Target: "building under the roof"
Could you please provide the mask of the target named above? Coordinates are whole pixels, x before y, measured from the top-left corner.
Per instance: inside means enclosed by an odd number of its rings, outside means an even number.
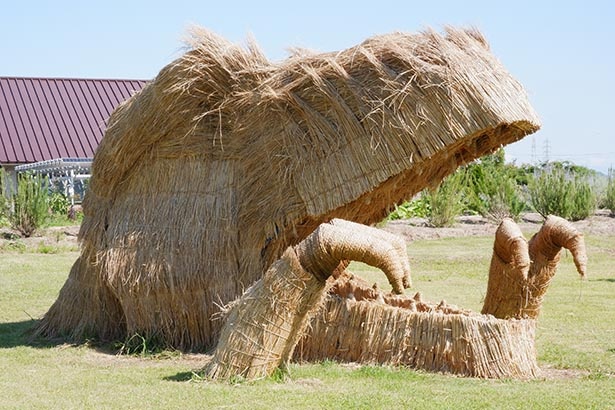
[[[79,173],[87,173],[87,164],[91,159],[104,134],[107,121],[111,113],[119,104],[144,86],[147,81],[141,80],[0,77],[0,167],[4,169],[14,185],[17,171],[30,170],[46,173],[65,171],[68,176],[72,167]]]

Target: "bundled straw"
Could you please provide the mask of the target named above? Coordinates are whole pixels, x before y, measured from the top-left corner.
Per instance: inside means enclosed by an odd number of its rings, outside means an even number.
[[[326,300],[325,306],[312,320],[308,334],[300,342],[295,351],[295,359],[311,361],[325,359],[372,364],[403,365],[423,370],[445,372],[466,376],[488,378],[533,378],[539,374],[534,345],[535,324],[534,320],[503,320],[461,309],[442,301],[436,305],[422,300],[419,292],[413,297],[389,295],[369,287],[366,282],[353,276],[346,275],[338,280]]]
[[[401,250],[399,237],[376,229],[341,220],[334,220],[328,224],[324,224],[294,248],[288,248],[281,258],[270,267],[263,277],[247,290],[241,298],[231,304],[214,356],[204,371],[208,378],[229,378],[238,376],[252,379],[270,375],[277,367],[284,366],[291,357],[298,340],[303,336],[309,320],[321,305],[326,294],[326,280],[339,268],[342,261],[352,259],[380,267],[399,294],[403,291],[403,283],[409,280],[409,270],[405,245]]]
[[[511,218],[505,218],[496,231],[493,253],[489,273],[487,292],[483,306],[482,313],[505,319],[512,317],[521,318],[520,314],[524,307],[527,290],[526,285],[531,262],[527,242],[517,224]]]
[[[503,320],[488,316],[476,314],[444,313],[435,309],[430,312],[420,312],[366,300],[354,301],[330,295],[324,307],[311,323],[311,329],[306,339],[302,340],[296,348],[295,357],[299,360],[315,361],[324,359],[371,364],[403,365],[422,370],[453,373],[464,376],[488,378],[533,378],[539,374],[534,345],[535,325],[534,320]]]
[[[539,129],[538,120],[521,85],[513,79],[491,53],[484,38],[476,31],[447,28],[444,35],[432,31],[416,34],[398,33],[371,38],[357,46],[334,54],[296,54],[280,64],[271,64],[253,43],[245,49],[203,30],[195,33],[191,50],[163,69],[156,78],[114,112],[94,159],[90,187],[83,206],[85,216],[81,228],[82,252],[58,298],[38,327],[38,333],[47,336],[69,335],[70,339],[125,337],[134,333],[156,338],[175,348],[198,350],[215,346],[222,323],[211,318],[263,275],[288,247],[297,244],[323,223],[337,217],[369,225],[382,219],[392,206],[442,179],[458,167]]]
[[[517,225],[511,219],[504,219],[496,232],[487,293],[481,315],[449,305],[444,300],[436,305],[423,301],[418,293],[413,298],[397,295],[384,294],[360,279],[348,274],[340,275],[326,300],[325,306],[312,320],[308,333],[295,350],[295,358],[308,361],[330,359],[363,363],[375,363],[407,366],[432,371],[444,371],[466,376],[490,378],[533,378],[539,374],[534,345],[535,323],[545,294],[559,262],[562,246],[570,250],[581,277],[585,275],[587,261],[583,236],[567,221],[559,217],[549,216],[540,231],[527,243]]]
[[[587,258],[583,236],[565,219],[550,215],[540,230],[533,236],[528,244],[517,225],[511,219],[505,219],[496,232],[496,238],[489,276],[488,288],[483,307],[482,313],[505,319],[512,318],[537,318],[546,292],[557,269],[562,247],[570,250],[580,276],[584,278],[586,274]]]
[[[230,306],[215,354],[204,370],[208,378],[218,378],[227,379],[237,376],[251,379],[269,376],[274,370],[288,361],[313,312],[319,308],[326,293],[325,283],[303,269],[294,251],[290,247],[279,260],[271,266],[262,279],[250,287],[238,301],[233,302]]]

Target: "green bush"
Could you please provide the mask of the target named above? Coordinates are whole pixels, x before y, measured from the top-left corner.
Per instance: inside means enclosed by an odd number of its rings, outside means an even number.
[[[423,192],[422,196],[397,206],[385,221],[415,217],[428,217],[431,224],[435,226],[447,226],[453,224],[456,216],[462,213],[475,213],[498,222],[507,216],[517,221],[523,212],[533,208],[545,217],[551,213],[571,220],[581,220],[593,214],[598,204],[596,187],[596,171],[567,162],[556,162],[519,166],[505,163],[504,151],[500,150],[494,154],[486,156],[460,169],[446,180],[439,189]],[[604,200],[600,204],[609,204],[609,208],[615,216],[615,174],[610,172],[609,188]]]
[[[530,201],[535,210],[544,217],[553,214],[573,221],[586,218],[594,213],[596,205],[596,196],[588,180],[587,175],[573,173],[558,166],[554,166],[544,170],[530,182],[529,189]]]
[[[517,220],[522,212],[526,209],[527,205],[517,181],[520,174],[515,167],[504,163],[504,151],[500,150],[496,154],[485,156],[478,161],[467,166],[464,171],[465,175],[466,195],[469,209],[498,222],[507,216]]]
[[[17,230],[26,237],[30,236],[44,223],[48,216],[49,205],[46,178],[33,174],[19,174],[17,191],[11,198],[11,211],[9,214],[9,221],[13,229]]]
[[[597,203],[597,199],[594,191],[590,183],[587,178],[580,176],[575,176],[573,183],[573,191],[572,200],[573,204],[571,213],[569,219],[573,221],[582,220],[587,218],[595,213]]]
[[[395,209],[389,214],[386,220],[392,220],[407,219],[415,217],[424,218],[428,216],[430,212],[428,200],[426,199],[425,195],[422,194],[416,198],[415,198],[400,205],[395,205]]]
[[[62,216],[66,216],[67,214],[70,203],[68,199],[65,195],[59,192],[52,192],[49,196],[49,208],[51,212],[55,215]]]
[[[611,211],[611,215],[615,215],[615,170],[612,168],[610,168],[608,174],[608,182],[605,195],[605,199],[604,203],[605,207]]]
[[[425,191],[425,196],[429,204],[430,212],[428,219],[431,224],[436,227],[452,226],[455,222],[455,218],[460,215],[464,208],[463,199],[463,181],[464,177],[462,173],[456,172],[445,179],[437,189],[429,190]]]

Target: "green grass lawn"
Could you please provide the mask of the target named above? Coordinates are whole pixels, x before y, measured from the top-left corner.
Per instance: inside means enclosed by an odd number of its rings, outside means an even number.
[[[545,409],[568,408],[615,408],[615,236],[591,237],[587,239],[590,261],[587,281],[579,281],[569,254],[564,256],[558,273],[547,295],[539,321],[536,341],[539,363],[545,370],[545,377],[532,381],[472,379],[389,367],[348,365],[329,362],[290,366],[290,377],[232,384],[225,382],[205,382],[192,374],[208,360],[206,355],[184,355],[174,352],[153,356],[120,356],[86,345],[29,344],[26,332],[54,301],[78,253],[67,251],[55,253],[0,251],[0,408],[124,409],[171,408],[363,408],[367,409],[438,408],[520,408]],[[480,311],[486,288],[492,238],[478,237],[413,242],[408,247],[413,269],[414,290],[420,290],[426,300],[437,301],[444,299],[449,303]],[[354,263],[351,268],[358,274],[387,288],[385,276],[364,265]]]

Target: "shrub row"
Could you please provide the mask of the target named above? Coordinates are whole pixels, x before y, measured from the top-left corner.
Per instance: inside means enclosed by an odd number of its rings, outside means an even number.
[[[507,217],[518,220],[522,212],[533,210],[545,217],[551,213],[573,221],[587,218],[594,213],[598,205],[604,206],[615,215],[615,174],[611,169],[603,200],[599,203],[595,187],[592,182],[592,171],[586,168],[558,162],[542,164],[538,167],[518,167],[505,163],[503,149],[460,169],[454,174],[445,179],[436,190],[424,191],[416,198],[395,208],[389,219],[416,217],[426,217],[433,226],[449,226],[455,222],[455,218],[462,213],[477,214],[498,222]]]

